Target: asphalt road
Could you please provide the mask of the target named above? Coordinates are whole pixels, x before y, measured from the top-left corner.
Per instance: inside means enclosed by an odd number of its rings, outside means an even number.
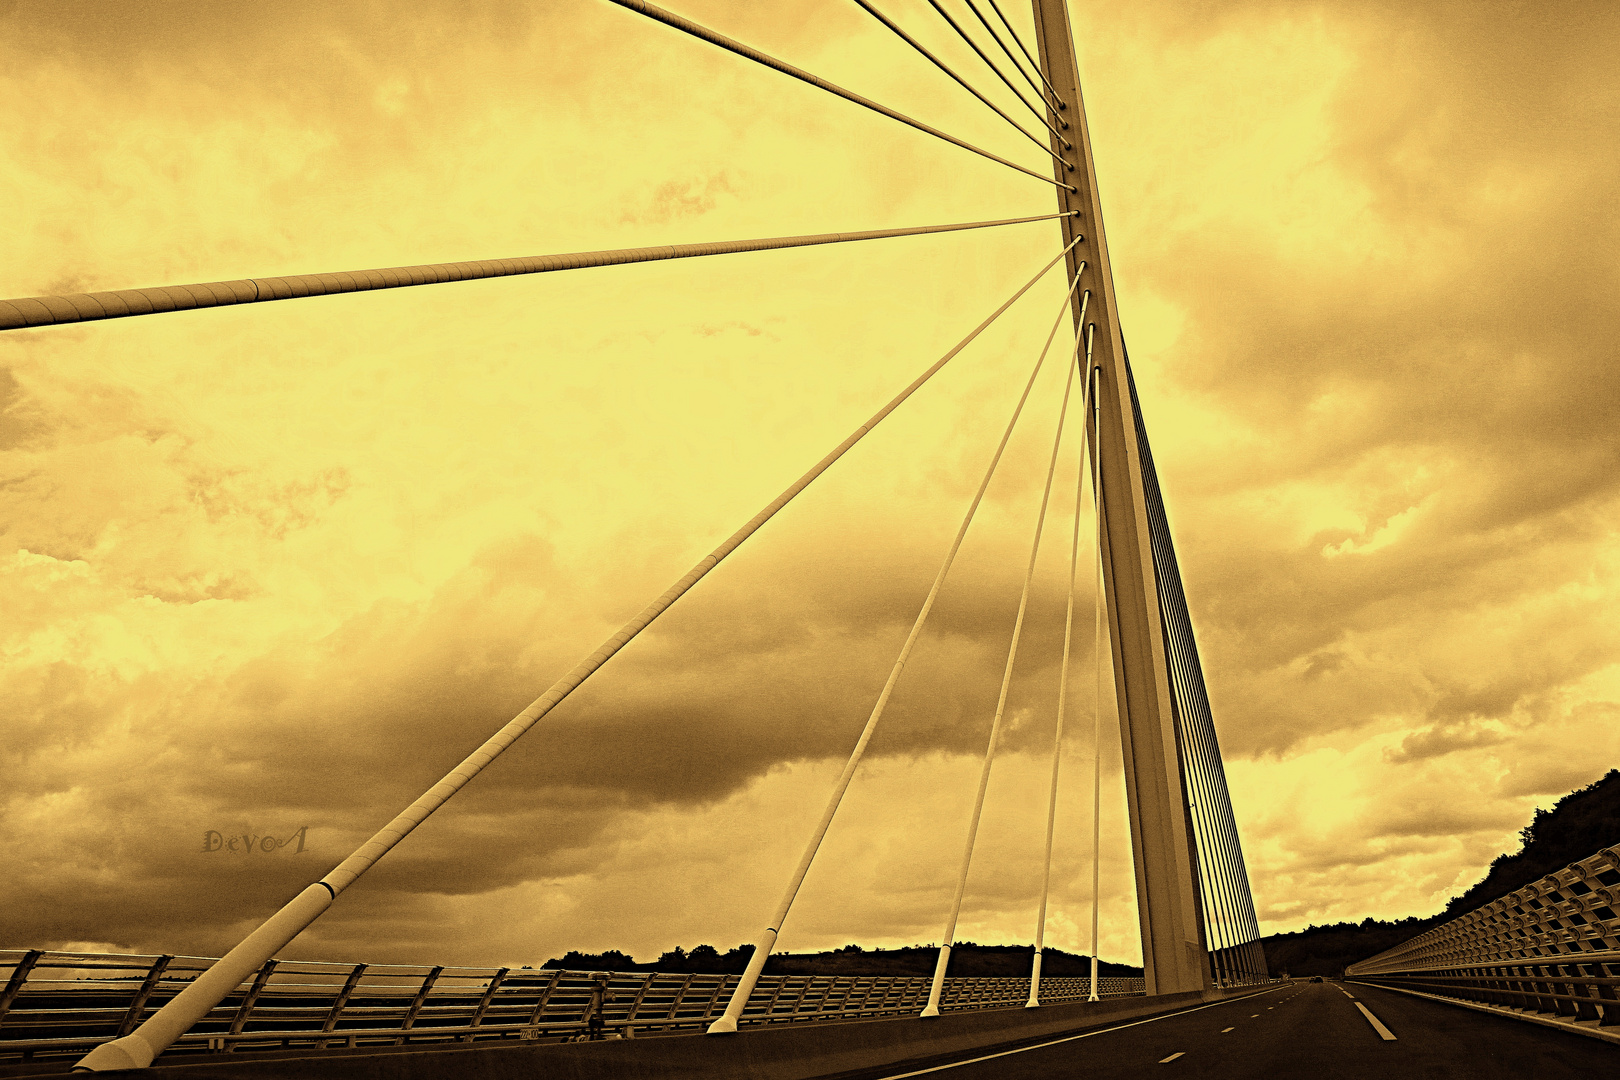
[[[1526,1022],[1354,984],[1296,982],[1260,995],[1121,1026],[1015,1052],[895,1076],[951,1080],[1048,1080],[1070,1076],[1087,1080],[1215,1078],[1402,1080],[1407,1077],[1529,1080],[1620,1078],[1620,1046]]]

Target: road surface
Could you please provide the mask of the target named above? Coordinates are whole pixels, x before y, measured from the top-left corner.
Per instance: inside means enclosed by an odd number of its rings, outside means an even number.
[[[1401,1080],[1405,1077],[1533,1080],[1620,1078],[1620,1045],[1377,988],[1330,982],[1296,982],[1254,997],[1212,1005],[997,1055],[919,1070],[885,1073],[890,1078],[917,1077],[929,1080],[1043,1080],[1073,1077],[1089,1080],[1189,1080],[1193,1078],[1263,1078],[1267,1080]]]

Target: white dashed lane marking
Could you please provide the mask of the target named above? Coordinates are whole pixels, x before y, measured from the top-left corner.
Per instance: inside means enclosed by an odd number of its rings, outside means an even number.
[[[1396,1041],[1396,1036],[1384,1025],[1360,1002],[1355,1002],[1357,1007],[1384,1041]]]
[[[1040,1043],[888,1076],[883,1080],[907,1080],[911,1078],[941,1072],[1000,1058],[1037,1050],[1103,1035],[1220,1006],[1229,1003],[1224,1001],[1215,1001],[1172,1012],[1146,1017],[1112,1026],[1062,1037]],[[1183,1052],[1179,1052],[1160,1062],[1167,1062],[1183,1056]]]
[[[1221,1033],[1227,1033],[1236,1030],[1232,1027],[1227,1028],[1223,1029]]]
[[[1172,1062],[1178,1058],[1184,1056],[1184,1052],[1177,1052],[1159,1061],[1160,1064]]]

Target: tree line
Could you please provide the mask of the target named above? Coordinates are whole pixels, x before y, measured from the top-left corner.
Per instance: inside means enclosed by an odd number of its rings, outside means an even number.
[[[1517,852],[1496,857],[1483,879],[1449,901],[1441,912],[1426,918],[1411,917],[1390,921],[1368,918],[1359,923],[1343,922],[1262,938],[1269,968],[1274,975],[1285,971],[1292,975],[1339,975],[1348,964],[1370,958],[1438,925],[1454,919],[1620,841],[1620,770],[1611,769],[1602,779],[1564,796],[1550,810],[1537,809],[1530,823],[1520,831],[1521,846]]]
[[[834,950],[810,953],[773,952],[763,970],[766,975],[864,975],[931,976],[938,948],[931,944],[889,949],[866,949],[856,943]],[[617,949],[593,954],[572,950],[543,964],[543,969],[690,974],[742,974],[755,949],[751,944],[739,945],[723,953],[711,945],[702,944],[687,950],[678,947],[663,953],[656,961],[641,962]],[[952,946],[951,975],[978,977],[1028,977],[1033,956],[1032,945],[983,945],[964,941]],[[1089,975],[1089,956],[1073,954],[1054,948],[1044,949],[1042,977],[1080,977]],[[1105,977],[1142,977],[1142,968],[1100,960],[1098,973]]]

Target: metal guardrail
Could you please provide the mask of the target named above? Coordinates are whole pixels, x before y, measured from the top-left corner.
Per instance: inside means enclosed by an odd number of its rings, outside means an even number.
[[[1620,1026],[1620,846],[1608,848],[1376,956],[1346,967],[1346,975],[1373,983],[1579,1021],[1595,1021],[1599,1027]]]
[[[296,1046],[320,1048],[491,1039],[563,1040],[599,1029],[623,1037],[701,1031],[723,1008],[739,976],[333,963],[271,960],[177,1041],[172,1052],[228,1052]],[[0,1061],[77,1054],[127,1033],[215,962],[212,958],[0,949]],[[927,976],[786,976],[761,977],[741,1021],[746,1025],[903,1016],[920,1010],[930,988]],[[1022,1006],[1028,997],[1028,978],[947,978],[943,1009],[962,1010]],[[1043,978],[1041,1000],[1051,1003],[1084,1000],[1090,992],[1089,978]],[[1144,979],[1103,978],[1098,989],[1103,998],[1144,994]],[[604,1001],[592,1002],[605,979]]]

